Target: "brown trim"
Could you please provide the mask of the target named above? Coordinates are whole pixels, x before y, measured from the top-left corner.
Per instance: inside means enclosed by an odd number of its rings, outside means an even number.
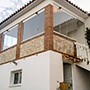
[[[36,36],[26,40],[21,42],[21,44],[23,44],[33,39],[40,37],[44,35],[44,33],[42,33]]]
[[[6,49],[1,51],[0,53],[3,53],[4,52],[17,46],[18,45],[14,45]]]
[[[67,54],[68,53],[64,53],[56,50],[52,50],[59,53],[68,55],[72,57],[73,57],[77,58],[75,56]]]
[[[67,57],[67,59],[71,59],[75,62],[78,62],[83,61],[79,58],[78,58],[75,56],[70,55],[62,52],[56,51],[58,50],[52,50],[61,54],[62,54],[62,58],[64,61]],[[63,58],[64,55],[66,58]]]
[[[45,52],[45,50],[35,53],[33,53],[33,54],[22,57],[18,59],[13,59],[15,60],[19,60],[30,56],[37,55],[43,52]],[[0,65],[5,64],[10,62],[12,61],[9,61],[5,62],[0,64]]]
[[[56,32],[54,32],[54,34],[64,38],[73,42],[77,42],[74,40],[69,38],[64,36],[64,35],[59,34]]]
[[[7,61],[3,63],[0,63],[0,65],[1,65],[11,62],[11,60],[9,61]],[[15,60],[15,59],[14,58],[14,60]]]
[[[37,55],[40,53],[45,52],[45,50],[38,52],[25,56],[24,56],[19,59],[25,58],[30,56]]]
[[[82,60],[73,56],[67,54],[54,50],[51,51],[57,52],[61,54],[62,54],[62,58],[62,60],[69,59],[73,60],[74,63],[79,62],[83,61]],[[45,50],[35,53],[33,53],[33,54],[22,57],[17,60],[19,60],[30,56],[37,55],[41,53],[45,52]],[[1,63],[0,65],[5,64],[10,62],[12,61],[8,61],[4,63]],[[63,58],[64,57],[65,55],[65,58]],[[13,59],[16,60],[18,59]],[[47,51],[48,51],[48,50],[47,49]]]
[[[83,61],[82,60],[78,58],[75,58],[65,54],[62,54],[62,60],[73,60],[74,63],[79,62]]]
[[[1,53],[2,43],[2,32],[0,35],[0,51]]]
[[[45,34],[44,37],[45,35],[44,40],[44,49],[47,50],[52,50],[53,48],[53,6],[50,4],[46,6],[45,9],[45,13],[44,24],[44,28]]]
[[[18,23],[18,30],[17,41],[16,54],[16,60],[20,58],[20,47],[21,41],[22,29],[22,21]]]

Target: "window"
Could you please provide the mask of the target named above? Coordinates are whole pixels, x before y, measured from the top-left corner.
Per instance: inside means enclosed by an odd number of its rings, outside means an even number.
[[[16,44],[17,44],[17,34],[18,26],[16,26],[12,28],[3,33],[2,38],[2,50],[6,49]]]
[[[44,11],[39,11],[41,12],[38,12],[28,19],[23,22],[23,28],[22,37],[22,41],[23,41],[38,34],[44,32]]]
[[[84,24],[84,23],[77,19],[76,19],[67,13],[63,11],[65,10],[60,9],[56,7],[54,7],[53,10],[53,23],[54,21],[53,26],[54,24],[53,28],[54,26],[54,31],[58,32],[59,33],[63,34],[72,38],[76,39],[77,35],[78,32],[76,32],[82,29],[80,28],[84,29],[82,28]]]
[[[20,70],[16,71],[11,72],[11,76],[10,85],[16,85],[21,84],[22,80],[22,71]]]

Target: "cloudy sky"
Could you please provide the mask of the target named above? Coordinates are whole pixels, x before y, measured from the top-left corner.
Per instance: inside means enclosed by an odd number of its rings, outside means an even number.
[[[29,2],[31,0],[0,0],[0,23],[2,21],[7,17],[13,13],[18,9],[24,5],[25,4]],[[75,4],[82,8],[84,10],[89,12],[90,10],[90,0],[69,0],[71,1]]]

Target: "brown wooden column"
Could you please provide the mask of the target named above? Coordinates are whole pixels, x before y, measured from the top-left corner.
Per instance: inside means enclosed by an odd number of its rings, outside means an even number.
[[[18,23],[18,33],[17,38],[17,42],[16,55],[16,60],[20,58],[20,49],[21,39],[22,27],[22,22]]]
[[[2,32],[0,35],[0,51],[1,53],[2,41]]]
[[[45,9],[45,20],[44,24],[45,22],[44,26],[45,28],[44,27],[45,32],[44,43],[44,49],[47,50],[52,50],[53,48],[53,6],[50,4],[46,6]]]

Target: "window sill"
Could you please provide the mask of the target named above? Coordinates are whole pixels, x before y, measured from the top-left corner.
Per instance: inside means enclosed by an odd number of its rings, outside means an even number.
[[[21,84],[17,84],[15,85],[11,85],[8,87],[21,87]]]

